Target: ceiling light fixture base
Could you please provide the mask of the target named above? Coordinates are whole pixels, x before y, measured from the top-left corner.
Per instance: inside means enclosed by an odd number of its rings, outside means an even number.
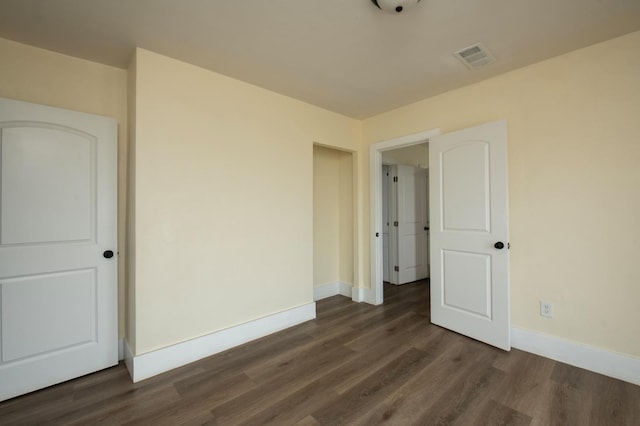
[[[372,3],[381,10],[390,13],[395,14],[399,14],[420,2],[420,0],[371,0]]]

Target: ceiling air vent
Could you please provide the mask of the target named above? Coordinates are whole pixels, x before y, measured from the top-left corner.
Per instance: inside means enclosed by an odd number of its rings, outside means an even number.
[[[481,68],[489,63],[494,61],[494,58],[485,46],[480,43],[478,43],[471,46],[469,46],[454,53],[454,55],[460,59],[468,68],[473,69]]]

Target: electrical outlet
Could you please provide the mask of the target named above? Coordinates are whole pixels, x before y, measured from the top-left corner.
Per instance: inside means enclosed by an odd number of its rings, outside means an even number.
[[[541,300],[540,303],[540,315],[544,317],[553,318],[553,303],[551,302]]]

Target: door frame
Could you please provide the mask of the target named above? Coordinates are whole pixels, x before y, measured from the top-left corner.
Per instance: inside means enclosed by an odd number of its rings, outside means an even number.
[[[428,142],[429,138],[440,135],[440,129],[436,128],[375,143],[370,146],[370,236],[371,240],[370,247],[371,300],[375,306],[383,303],[383,258],[382,235],[383,230],[382,225],[382,187],[381,183],[382,165],[382,152],[423,143]]]

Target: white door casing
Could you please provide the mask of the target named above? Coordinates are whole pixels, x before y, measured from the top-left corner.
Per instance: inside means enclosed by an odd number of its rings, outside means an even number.
[[[506,121],[502,120],[431,138],[429,142],[430,186],[431,262],[431,319],[433,323],[506,350],[510,350],[508,216],[507,179],[507,140]],[[495,248],[496,243],[503,243],[504,249]]]
[[[117,364],[117,122],[110,118],[0,98],[0,401]],[[109,250],[115,254],[110,259],[102,255]]]
[[[371,293],[367,298],[367,302],[376,305],[383,303],[383,242],[381,237],[382,231],[382,184],[380,176],[382,169],[382,152],[427,142],[432,137],[440,134],[439,128],[429,130],[375,143],[370,146],[370,163],[369,167],[370,175],[370,241],[370,259]]]
[[[428,250],[427,245],[427,205],[426,170],[406,165],[396,165],[397,182],[395,182],[397,198],[397,237],[398,241],[397,246],[398,284],[403,284],[423,279],[427,277]]]

